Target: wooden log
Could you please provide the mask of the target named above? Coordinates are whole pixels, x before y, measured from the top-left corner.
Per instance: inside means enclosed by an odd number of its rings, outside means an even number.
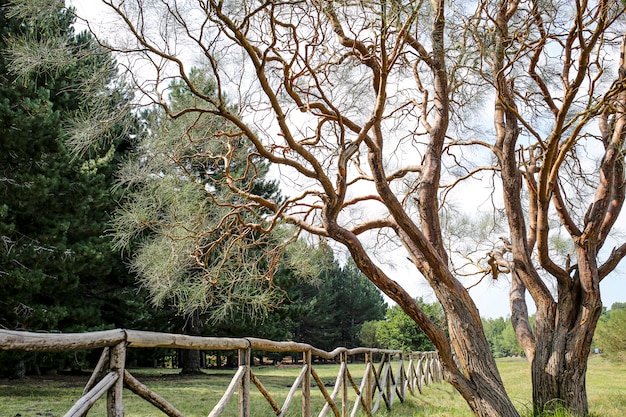
[[[225,338],[205,337],[166,333],[160,333],[132,330],[127,330],[127,338],[128,346],[134,348],[176,348],[200,350],[230,350],[245,349],[249,348],[250,343],[245,339],[233,338]]]
[[[423,380],[423,355],[419,357],[417,365],[415,369],[416,373],[416,377],[417,387],[419,391],[420,394],[422,394]]]
[[[386,378],[386,393],[388,401],[387,406],[388,410],[391,410],[393,405],[395,394],[395,378],[393,372],[391,361],[391,357],[388,355],[388,362]]]
[[[366,366],[363,379],[366,383],[365,388],[365,398],[366,408],[371,411],[372,405],[373,394],[372,373],[372,354],[367,352],[366,357]]]
[[[390,367],[389,362],[386,361],[386,354],[384,360],[382,364],[382,370],[381,368],[382,373],[378,375],[377,382],[379,385],[379,390],[380,388],[379,395],[377,401],[377,406],[381,397],[382,397],[388,410],[391,409],[391,404],[389,401],[389,397],[388,393],[389,389],[389,371]]]
[[[358,354],[370,353],[387,354],[393,355],[402,353],[402,350],[391,350],[370,348],[360,347],[351,349],[347,349],[343,347],[339,347],[329,352],[313,347],[311,347],[312,354],[326,359],[332,359],[338,356],[343,353],[345,353],[350,356]]]
[[[413,372],[414,368],[413,354],[411,353],[409,357],[409,363],[406,370],[406,379],[405,392],[407,388],[409,392],[412,396],[415,396],[414,387],[415,389],[414,383]]]
[[[403,403],[405,399],[405,380],[404,361],[402,356],[401,356],[395,376],[395,391],[397,396],[401,403]]]
[[[108,390],[107,397],[107,413],[108,417],[124,417],[123,394],[123,379],[125,366],[126,352],[126,342],[121,342],[110,349],[109,356],[109,366],[112,372],[116,372],[118,374],[118,378],[115,384]]]
[[[250,344],[251,349],[255,350],[259,350],[277,352],[304,352],[309,351],[312,347],[309,345],[304,343],[290,342],[277,342],[265,339],[257,338],[245,338]]]
[[[98,379],[108,370],[109,360],[109,347],[104,347],[100,357],[83,391],[83,395],[87,393],[95,384]]]
[[[221,398],[213,409],[207,417],[216,417],[220,416],[223,411],[230,400],[235,391],[239,386],[240,382],[243,377],[246,370],[246,366],[242,366],[238,368],[238,369],[222,397]]]
[[[348,398],[348,392],[349,394],[348,385],[348,376],[349,374],[347,366],[347,354],[342,352],[341,359],[342,363],[344,366],[344,373],[341,384],[342,394],[342,416],[348,416],[349,403]]]
[[[117,382],[119,375],[115,372],[110,372],[102,378],[88,393],[82,396],[64,416],[65,417],[79,417],[88,412],[95,402],[99,399]]]
[[[364,373],[361,383],[360,388],[359,386],[358,390],[350,374],[350,380],[358,394],[354,404],[352,412],[350,417],[355,417],[359,409],[359,405],[362,406],[366,416],[371,417],[372,415],[370,409],[370,407],[366,401],[364,397],[364,391],[368,381]],[[366,367],[366,373],[368,372],[368,368],[372,365],[368,363]]]
[[[182,413],[159,395],[152,391],[139,381],[126,370],[124,370],[124,382],[131,391],[150,403],[170,417],[185,417]]]
[[[284,417],[288,410],[294,395],[297,389],[301,384],[305,374],[308,370],[309,367],[305,364],[293,384],[286,398],[280,413],[278,417]]]
[[[89,349],[102,348],[108,346],[112,346],[125,340],[126,334],[124,330],[120,329],[101,331],[86,333],[40,333],[20,331],[0,330],[0,350],[7,350],[38,351],[40,352],[51,351],[67,351]]]
[[[239,367],[245,367],[245,371],[241,379],[239,390],[239,417],[250,417],[250,368],[251,350],[249,349],[239,349],[238,353]]]
[[[373,415],[377,410],[379,406],[381,398],[384,398],[386,403],[387,401],[385,395],[385,381],[381,377],[384,373],[386,368],[387,362],[387,355],[383,354],[377,370],[374,370],[373,374],[375,383],[375,387],[374,391],[378,390],[378,392],[374,406],[372,408]]]
[[[302,411],[301,413],[302,417],[311,417],[311,380],[312,358],[311,351],[310,350],[303,352],[303,360],[307,370],[303,376],[302,387]]]
[[[345,376],[345,366],[346,366],[345,362],[341,362],[340,368],[335,382],[333,391],[330,397],[331,401],[326,400],[328,401],[324,406],[319,415],[320,417],[324,417],[331,406],[330,404],[334,404],[336,398],[338,394],[341,387],[341,384]]]
[[[330,407],[335,415],[335,417],[340,417],[340,413],[335,403],[333,398],[329,395],[323,382],[319,376],[313,368],[311,368],[311,373],[319,388],[326,401],[325,407],[331,406]],[[320,413],[320,417],[326,416],[324,414]]]
[[[251,374],[251,381],[254,383],[273,409],[275,414],[277,415],[281,412],[280,408],[271,395],[252,371]]]
[[[337,348],[332,351],[329,352],[321,350],[317,348],[312,347],[311,349],[313,354],[320,357],[327,359],[333,359],[340,355],[341,354],[347,351],[347,349],[343,347],[341,347]]]
[[[359,409],[360,406],[365,406],[365,403],[363,397],[363,391],[365,380],[365,378],[362,379],[362,382],[360,387],[356,384],[350,372],[348,367],[346,367],[346,376],[357,396],[354,402],[352,410],[350,414],[351,417],[354,417]],[[369,415],[368,409],[364,408],[365,412]]]
[[[433,360],[435,367],[435,381],[438,382],[442,382],[443,380],[443,370],[441,364],[441,363],[435,353],[433,353],[434,360]]]

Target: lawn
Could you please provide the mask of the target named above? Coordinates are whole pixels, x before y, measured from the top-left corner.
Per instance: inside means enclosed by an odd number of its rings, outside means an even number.
[[[56,376],[32,377],[21,380],[0,380],[0,417],[54,417],[64,415],[80,395],[88,376]],[[205,375],[183,377],[176,375],[177,370],[161,369],[135,369],[130,372],[138,379],[165,398],[188,417],[207,416],[228,384],[233,371],[225,370],[208,370]],[[595,356],[589,360],[588,389],[591,412],[596,417],[621,417],[626,415],[626,364],[614,362]],[[472,415],[467,406],[460,397],[447,383],[426,386],[423,393],[403,403],[396,401],[392,412],[380,412],[378,416],[411,417],[463,417]],[[529,366],[524,359],[507,358],[499,360],[498,364],[508,392],[519,410],[526,415],[530,405],[531,394]],[[266,366],[253,368],[253,371],[272,394],[278,404],[282,404],[298,372],[298,368]],[[124,394],[125,416],[132,417],[163,416],[158,410],[126,389]],[[274,414],[256,388],[252,387],[252,404],[253,416],[267,416]],[[336,377],[337,365],[319,365],[314,367],[325,383],[333,383]],[[316,416],[323,404],[323,399],[317,388],[313,388],[313,409]],[[99,400],[90,413],[91,416],[106,416],[104,400]],[[236,398],[234,397],[223,416],[236,417]],[[291,407],[290,417],[299,415],[300,398],[297,394]],[[349,367],[355,377],[362,375],[362,367],[358,365]]]

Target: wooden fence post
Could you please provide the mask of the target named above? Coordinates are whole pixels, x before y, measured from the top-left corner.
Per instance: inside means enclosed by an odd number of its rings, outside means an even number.
[[[405,357],[404,353],[400,353],[399,357],[400,361],[396,377],[397,385],[397,389],[399,400],[404,403],[406,392],[406,377],[404,363]],[[398,389],[399,386],[399,391]]]
[[[123,398],[122,398],[124,383],[124,376],[126,353],[126,342],[121,342],[110,349],[109,367],[111,371],[116,372],[118,376],[117,380],[107,393],[107,417],[123,417],[124,413]]]
[[[250,417],[250,370],[251,348],[238,350],[238,362],[239,367],[245,367],[245,370],[241,380],[238,393],[239,401],[239,417]]]
[[[393,404],[393,382],[394,384],[392,372],[391,354],[385,354],[387,368],[385,386],[385,392],[387,397],[388,403],[388,408],[390,411]]]
[[[342,378],[342,416],[345,417],[349,416],[349,404],[348,397],[349,391],[348,368],[348,357],[347,352],[343,352],[340,354],[341,362],[345,364],[344,371]]]
[[[407,386],[408,390],[411,395],[415,395],[414,388],[415,390],[414,379],[414,352],[410,352],[409,355],[409,363],[406,371],[407,373]]]
[[[372,409],[373,399],[373,391],[372,376],[372,372],[375,372],[373,361],[373,352],[369,351],[365,353],[365,373],[363,377],[366,379],[364,396],[365,404],[367,405],[367,409],[370,410]]]
[[[312,356],[311,350],[306,350],[308,351],[303,352],[303,359],[304,365],[307,369],[303,377],[302,384],[302,417],[311,417],[311,378]]]

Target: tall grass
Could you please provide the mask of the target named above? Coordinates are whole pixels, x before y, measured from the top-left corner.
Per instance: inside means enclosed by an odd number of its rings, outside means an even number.
[[[49,376],[14,381],[0,380],[0,417],[51,417],[62,416],[81,395],[87,376],[77,377]],[[205,375],[184,377],[176,375],[177,370],[157,369],[130,370],[139,380],[169,401],[188,417],[206,416],[222,395],[234,371],[222,370],[209,370]],[[626,363],[614,362],[595,356],[590,359],[587,380],[590,410],[594,417],[621,417],[626,415]],[[424,387],[422,395],[411,397],[402,404],[396,399],[392,411],[380,410],[379,417],[471,417],[472,413],[460,396],[450,385],[443,383]],[[523,359],[507,358],[498,360],[498,365],[508,393],[522,415],[532,416],[529,364]],[[281,406],[300,368],[280,368],[272,366],[252,368],[279,405]],[[132,417],[163,416],[158,410],[126,389],[124,394],[125,416]],[[257,417],[271,416],[274,412],[253,385],[251,390],[252,400],[252,416]],[[333,365],[317,365],[315,369],[327,385],[334,383],[338,367]],[[321,393],[313,387],[313,410],[319,412],[324,402]],[[105,401],[100,400],[90,412],[89,416],[106,416]],[[298,393],[291,404],[289,416],[299,416],[301,399]],[[234,396],[223,416],[232,417],[237,416],[237,400]],[[548,414],[544,417],[567,417],[566,411],[557,407],[552,414]],[[350,365],[350,370],[357,379],[364,372],[361,366]]]

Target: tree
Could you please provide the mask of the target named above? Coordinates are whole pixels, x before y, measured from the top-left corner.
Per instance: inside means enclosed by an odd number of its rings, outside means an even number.
[[[0,327],[44,331],[75,331],[96,330],[113,326],[138,326],[138,304],[143,305],[135,290],[128,290],[134,284],[121,257],[113,247],[113,240],[101,237],[108,226],[109,214],[115,207],[115,196],[111,191],[118,162],[129,149],[128,141],[120,139],[92,147],[80,156],[74,155],[65,145],[63,127],[71,115],[88,108],[93,102],[73,87],[87,80],[87,74],[99,74],[103,83],[99,92],[112,112],[117,113],[128,101],[127,91],[115,83],[117,73],[114,60],[104,48],[89,58],[53,73],[21,78],[11,71],[7,54],[22,35],[44,39],[53,34],[61,36],[68,45],[64,55],[77,55],[86,50],[97,51],[97,43],[88,33],[75,34],[72,28],[73,14],[57,9],[47,17],[54,22],[48,25],[43,22],[28,24],[7,11],[8,1],[0,1]],[[15,365],[19,374],[29,370],[38,372],[47,369],[85,366],[85,358],[80,355],[42,354],[21,355],[21,360],[2,360],[11,368]]]
[[[490,344],[493,353],[495,357],[519,356],[524,354],[524,353],[517,339],[510,319],[505,319],[501,317],[496,319],[484,319],[483,324],[486,336]]]
[[[624,10],[622,1],[605,0],[564,5],[560,2],[504,0],[457,4],[450,8],[444,0],[429,2],[219,2],[177,3],[173,0],[151,8],[148,16],[141,1],[105,1],[134,39],[132,44],[111,46],[125,61],[141,92],[172,117],[209,113],[228,119],[234,130],[213,137],[226,143],[234,133],[244,138],[258,156],[276,166],[292,191],[282,202],[257,195],[224,169],[227,188],[241,199],[228,205],[233,212],[253,215],[236,217],[241,229],[267,233],[286,221],[305,233],[337,242],[347,249],[356,266],[419,325],[438,350],[445,376],[478,416],[518,416],[504,389],[476,307],[464,285],[467,275],[511,276],[512,324],[532,367],[534,408],[538,411],[560,399],[578,415],[588,414],[585,378],[588,349],[602,309],[598,285],[626,255],[626,244],[612,234],[624,202],[624,104],[626,100],[626,62],[617,60]],[[492,209],[508,219],[502,242],[490,235],[472,248],[445,238],[441,213],[455,199],[462,200],[464,185],[483,178],[490,179]],[[445,311],[449,333],[433,322],[397,281],[387,263],[409,257],[416,277],[424,276]],[[181,79],[196,98],[186,109],[171,109],[158,88],[173,77]],[[217,94],[207,95],[185,71],[185,56],[203,57],[206,72],[215,80]],[[484,101],[492,100],[494,129],[485,128],[473,115],[485,116]],[[527,315],[526,291],[538,307],[532,329]],[[163,24],[156,28],[147,21],[160,13]],[[234,110],[225,99],[227,93],[240,101]],[[225,168],[233,158],[229,152],[221,152]],[[466,208],[481,199],[464,196]]]
[[[134,158],[128,160],[119,173],[120,185],[127,190],[114,217],[113,234],[119,249],[127,249],[130,242],[139,241],[132,257],[132,268],[142,285],[150,292],[153,303],[158,307],[174,306],[183,316],[192,334],[199,334],[203,315],[215,322],[228,319],[244,313],[253,316],[262,316],[276,302],[277,294],[265,272],[283,253],[270,248],[281,246],[279,233],[268,234],[240,225],[239,216],[247,217],[246,222],[258,221],[263,212],[245,213],[235,209],[243,200],[227,188],[226,181],[235,181],[237,186],[266,198],[280,201],[277,184],[264,178],[268,167],[250,152],[250,148],[239,135],[228,134],[234,127],[227,120],[211,114],[211,104],[207,103],[206,113],[186,114],[185,109],[197,101],[184,82],[176,81],[168,85],[168,111],[183,112],[171,120],[159,107],[144,112],[147,133],[140,138]],[[194,68],[190,74],[194,87],[208,96],[217,94],[214,80]],[[209,139],[221,135],[228,138],[225,142]]]
[[[610,235],[624,203],[624,155],[626,87],[625,36],[618,23],[625,12],[622,2],[602,1],[582,7],[558,9],[555,26],[545,17],[555,6],[532,3],[530,10],[520,10],[517,2],[501,2],[497,8],[481,7],[483,27],[494,31],[488,42],[479,42],[480,48],[491,47],[494,52],[484,61],[491,66],[484,76],[495,89],[495,142],[484,144],[492,149],[500,167],[504,207],[507,215],[510,237],[501,249],[492,251],[492,265],[500,265],[511,274],[511,317],[516,334],[531,364],[534,410],[540,410],[559,399],[577,415],[586,415],[588,411],[585,374],[594,331],[602,310],[599,284],[626,255],[626,243],[611,240]],[[622,38],[622,42],[617,74],[603,77],[609,69],[605,61],[617,53],[616,42]],[[537,308],[531,330],[525,298],[526,290],[530,294]],[[599,150],[598,158],[585,159],[585,149]],[[606,256],[602,251],[607,241],[617,245]],[[557,287],[554,294],[546,283],[546,275]],[[480,27],[476,32],[476,40],[486,34]],[[550,50],[560,44],[557,58]],[[518,21],[520,15],[528,18],[522,26]],[[533,121],[542,116],[546,124],[538,124]],[[509,250],[512,257],[505,259],[500,255]],[[569,243],[564,249],[559,243],[563,241]],[[539,266],[534,262],[533,255],[538,258]]]
[[[256,161],[253,170],[249,170],[250,147],[237,135],[229,136],[227,143],[208,140],[214,135],[226,134],[233,127],[227,120],[210,114],[184,115],[171,119],[159,107],[146,109],[142,115],[146,130],[136,145],[137,151],[119,171],[119,186],[126,190],[113,219],[113,235],[119,248],[126,251],[132,242],[136,245],[130,262],[142,286],[147,289],[155,306],[171,313],[174,330],[197,336],[203,335],[208,320],[212,325],[247,316],[265,317],[269,309],[278,303],[279,291],[269,283],[264,272],[280,255],[279,251],[263,250],[269,246],[280,246],[276,237],[239,228],[235,218],[242,213],[229,212],[238,202],[238,197],[229,192],[224,183],[223,171],[228,172],[228,179],[237,178],[238,185],[266,198],[280,199],[277,183],[263,178],[268,170],[262,161]],[[174,81],[168,87],[168,107],[174,111],[183,110],[196,100],[184,82]],[[179,365],[183,374],[201,372],[201,353],[193,350],[180,350]],[[190,76],[196,88],[202,88],[203,94],[215,95],[215,82],[197,69],[191,69]],[[228,152],[232,160],[225,162],[221,155]],[[211,194],[220,195],[220,199],[214,199]]]
[[[340,339],[335,341],[334,347],[343,346],[351,348],[359,346],[358,341],[358,335],[364,323],[368,321],[383,318],[386,308],[386,304],[380,292],[357,268],[350,259],[347,264],[336,271],[334,282],[324,280],[322,285],[327,286],[333,300],[333,308],[337,313],[337,317],[334,323],[340,330]]]
[[[609,311],[600,319],[594,342],[601,352],[613,359],[622,360],[626,357],[626,308],[625,303],[614,303]]]
[[[386,309],[386,305],[380,292],[356,267],[350,260],[345,266],[340,266],[329,247],[323,244],[316,248],[311,248],[308,253],[317,252],[315,256],[320,262],[321,267],[319,273],[312,282],[303,282],[287,291],[287,298],[293,303],[294,313],[291,333],[294,340],[304,342],[329,351],[340,346],[351,348],[358,346],[358,334],[363,324],[368,321],[382,319]]]
[[[375,320],[373,321],[367,321],[363,323],[360,330],[358,335],[361,346],[375,348],[381,348],[379,340],[378,342],[377,334],[379,326],[382,321]]]
[[[407,351],[420,351],[424,345],[429,346],[424,350],[432,350],[432,345],[424,333],[419,330],[414,320],[404,313],[399,306],[396,305],[387,310],[386,320],[380,322],[375,335],[382,348],[391,349],[395,349]]]

